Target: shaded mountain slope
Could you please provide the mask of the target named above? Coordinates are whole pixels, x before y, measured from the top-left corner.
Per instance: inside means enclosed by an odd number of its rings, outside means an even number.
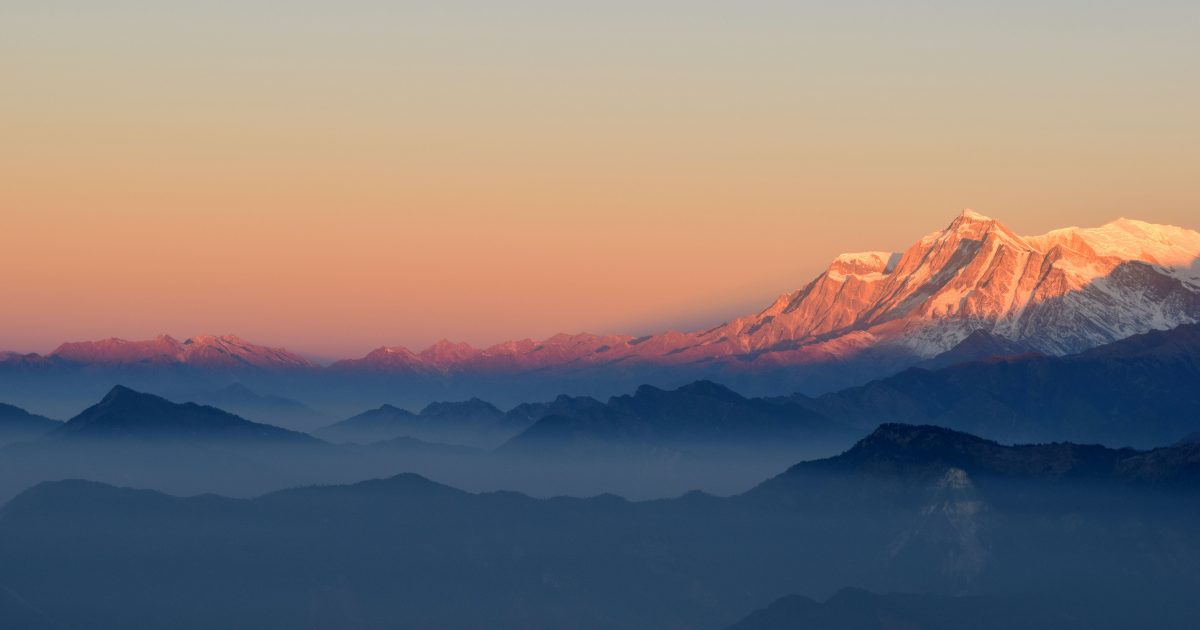
[[[1200,478],[1200,445],[1189,443],[1143,451],[1128,448],[1113,449],[1098,445],[1083,445],[1066,442],[1042,444],[1005,445],[969,434],[940,427],[921,425],[884,424],[844,453],[825,459],[799,463],[781,475],[763,484],[756,491],[815,474],[862,474],[893,478],[938,478],[951,469],[962,470],[973,478],[1034,479],[1046,482],[1086,481],[1108,484],[1150,484],[1160,487],[1192,488]]]
[[[0,508],[0,584],[67,627],[345,627],[719,629],[790,592],[826,597],[848,584],[876,591],[907,590],[978,597],[1032,590],[1050,602],[1093,602],[1097,628],[1192,628],[1200,617],[1193,590],[1200,576],[1200,513],[1195,484],[1177,484],[1177,473],[1134,479],[1123,473],[1100,475],[1065,473],[1092,469],[1063,460],[1104,461],[1137,457],[1135,452],[1096,452],[1080,458],[1078,447],[1058,447],[1033,453],[925,428],[887,426],[842,457],[797,467],[749,494],[724,499],[696,493],[669,500],[633,503],[614,497],[539,500],[508,492],[471,494],[411,474],[341,487],[297,488],[243,501],[210,496],[180,498],[77,481],[42,483]],[[1176,449],[1162,449],[1158,458],[1174,463]]]
[[[177,404],[157,396],[142,393],[117,385],[101,401],[72,418],[49,434],[48,439],[119,439],[201,441],[226,440],[276,442],[316,442],[313,437],[269,425],[251,422],[216,408],[189,403]]]
[[[333,442],[350,442],[363,444],[402,437],[410,437],[435,442],[481,447],[492,447],[508,439],[524,426],[514,427],[505,420],[505,414],[493,405],[476,397],[462,402],[437,402],[429,404],[417,414],[401,408],[386,404],[337,423],[317,429],[313,434]]]
[[[536,411],[545,415],[506,444],[503,449],[510,452],[533,452],[572,451],[641,446],[696,450],[700,451],[773,446],[806,442],[819,443],[835,442],[849,435],[844,427],[786,399],[748,398],[712,381],[699,381],[671,390],[665,390],[650,386],[639,387],[633,395],[614,396],[602,404],[593,399],[562,397]],[[524,408],[519,413],[530,413],[534,408]]]
[[[378,408],[369,410],[346,419],[317,429],[312,433],[316,436],[331,442],[339,443],[350,442],[363,444],[400,437],[407,435],[416,419],[416,413],[385,403]]]
[[[16,406],[0,403],[0,445],[14,442],[25,441],[39,437],[62,425],[60,421],[50,419],[27,411]]]
[[[22,490],[45,480],[80,477],[122,485],[135,485],[186,494],[217,492],[237,496],[248,496],[294,485],[320,483],[344,483],[413,469],[434,472],[447,472],[459,468],[472,471],[471,461],[482,458],[483,452],[408,439],[381,443],[377,448],[337,447],[306,434],[249,421],[219,409],[190,403],[178,403],[118,386],[99,402],[36,440],[0,447],[0,502],[8,499]]]
[[[234,413],[242,417],[297,431],[310,431],[328,423],[329,418],[301,402],[280,396],[259,394],[242,383],[233,383],[219,389],[202,391],[165,397],[182,402],[193,402],[214,407]]]
[[[410,437],[394,438],[362,447],[351,444],[337,445],[275,427],[253,423],[211,407],[178,403],[116,387],[103,400],[44,438],[0,448],[0,503],[40,481],[77,477],[182,494],[213,493],[244,497],[295,485],[352,482],[411,470],[472,490],[516,489],[539,496],[584,495],[610,491],[641,499],[671,496],[697,487],[724,495],[740,492],[808,455],[831,453],[831,446],[791,442],[772,449],[717,448],[707,453],[682,453],[666,448],[649,449],[621,446],[590,458],[580,458],[577,450],[553,448],[543,452],[498,452]],[[416,420],[423,436],[490,445],[527,425],[539,410],[576,408],[584,399],[561,398],[553,402],[526,405],[498,418],[492,406],[473,402],[432,406],[428,416]],[[459,407],[483,411],[483,417],[445,415]]]
[[[866,428],[882,422],[926,423],[950,427],[1009,442],[1057,440],[1126,444],[1143,447],[1169,443],[1200,427],[1200,398],[1194,395],[1195,384],[1200,382],[1200,325],[1192,324],[1165,331],[1153,331],[1068,357],[1020,356],[977,361],[936,370],[913,369],[860,386],[816,397],[794,396],[790,399],[826,417]]]
[[[917,364],[916,367],[933,370],[968,362],[999,357],[1033,354],[1032,347],[1023,343],[1006,339],[982,329],[974,331],[955,346],[944,352]]]

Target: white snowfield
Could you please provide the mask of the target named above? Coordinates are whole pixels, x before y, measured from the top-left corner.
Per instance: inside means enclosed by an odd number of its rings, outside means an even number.
[[[736,342],[743,350],[766,350],[792,340],[795,353],[854,352],[868,346],[895,345],[929,357],[949,349],[975,330],[984,330],[1046,353],[1066,354],[1153,329],[1167,328],[1200,320],[1200,232],[1122,218],[1097,228],[1070,227],[1031,237],[1021,237],[989,217],[967,209],[945,229],[927,235],[903,253],[869,252],[839,255],[828,270],[803,289],[781,296],[770,308],[700,335],[708,344]],[[853,331],[855,343],[843,338]]]

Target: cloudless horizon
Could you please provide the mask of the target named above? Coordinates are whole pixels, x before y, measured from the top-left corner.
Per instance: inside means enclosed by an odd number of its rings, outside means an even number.
[[[904,249],[969,206],[1026,235],[1072,225],[1097,226],[1122,216],[1196,229],[1200,194],[1194,175],[1200,160],[1200,82],[1195,82],[1200,6],[1184,2],[1018,2],[986,7],[947,2],[647,3],[441,2],[155,3],[139,0],[104,3],[17,0],[0,7],[2,210],[0,350],[48,352],[64,340],[227,334],[330,359],[358,356],[382,344],[421,348],[442,337],[482,345],[561,332],[627,333],[700,328],[764,307],[780,293],[804,286],[839,252]]]

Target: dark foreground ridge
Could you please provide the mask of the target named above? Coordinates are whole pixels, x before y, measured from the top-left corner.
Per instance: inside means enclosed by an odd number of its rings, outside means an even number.
[[[1171,443],[1200,428],[1200,396],[1195,396],[1195,386],[1200,380],[1200,324],[1186,324],[1170,330],[1147,332],[1068,357],[1026,355],[987,358],[933,370],[914,368],[867,384],[812,398],[796,394],[790,399],[829,419],[866,429],[888,421],[949,427],[1009,443],[1059,441],[1129,445],[1144,448]]]
[[[98,403],[85,410],[47,435],[51,439],[99,439],[184,440],[197,441],[234,439],[267,442],[317,442],[311,436],[268,425],[252,422],[216,408],[189,403],[174,403],[158,396],[138,392],[123,386],[116,386]]]
[[[42,621],[66,628],[342,627],[724,629],[788,592],[828,598],[833,588],[849,585],[875,592],[925,592],[944,599],[898,600],[889,595],[871,604],[881,610],[916,609],[920,621],[949,605],[948,619],[972,624],[1007,593],[1037,592],[1037,605],[1052,613],[1065,609],[1090,628],[1195,628],[1200,617],[1194,586],[1200,582],[1200,484],[1189,483],[1200,461],[1192,444],[1143,452],[1066,444],[1009,447],[954,431],[918,426],[884,425],[841,456],[799,465],[745,494],[724,499],[696,493],[669,500],[630,502],[614,497],[539,499],[509,492],[468,493],[411,474],[341,486],[295,488],[244,501],[208,495],[184,498],[81,481],[42,482],[0,509],[0,586],[9,602],[24,602],[19,611],[0,610],[0,624],[37,610]],[[850,591],[818,607],[834,611],[846,597],[869,597]],[[1042,619],[1023,606],[1004,620]]]
[[[890,423],[882,425],[843,454],[830,458],[798,464],[776,480],[782,481],[811,472],[834,471],[896,477],[922,477],[939,476],[949,469],[960,469],[974,477],[1022,478],[1052,482],[1070,480],[1186,487],[1200,481],[1200,444],[1183,442],[1170,447],[1139,451],[1130,448],[1114,449],[1098,445],[1083,445],[1065,442],[1059,443],[1007,446],[969,434],[937,426]]]

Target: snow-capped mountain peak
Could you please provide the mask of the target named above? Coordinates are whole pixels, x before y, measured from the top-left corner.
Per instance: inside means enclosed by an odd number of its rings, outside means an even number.
[[[757,315],[740,318],[700,336],[756,352],[777,347],[781,353],[810,354],[819,347],[856,352],[864,346],[895,345],[926,357],[948,350],[975,330],[983,330],[1046,352],[1064,353],[1119,339],[1132,333],[1197,321],[1200,315],[1197,297],[1200,232],[1124,219],[1094,229],[1069,228],[1034,237],[1022,237],[991,217],[966,209],[943,229],[927,235],[901,254],[870,252],[838,255],[823,274],[801,290],[783,296]]]
[[[1020,236],[995,219],[966,209],[944,227],[918,240],[903,252],[867,251],[837,255],[823,272],[800,289],[783,294],[763,310],[702,331],[664,333],[639,337],[623,335],[561,334],[543,340],[521,339],[478,348],[444,339],[417,353],[402,347],[380,347],[362,358],[337,362],[331,368],[409,373],[439,378],[459,372],[490,373],[556,369],[574,370],[592,367],[625,370],[640,364],[688,366],[713,370],[744,370],[855,361],[855,357],[887,355],[892,362],[917,361],[948,351],[977,330],[1021,348],[1053,354],[1074,352],[1143,332],[1200,321],[1200,232],[1123,218],[1095,228],[1070,227],[1035,236]],[[192,365],[282,367],[309,366],[306,360],[285,350],[254,345],[235,336],[197,336],[181,342],[166,335],[147,341],[106,340],[64,344],[50,356],[80,363],[129,364],[186,363]]]
[[[284,349],[253,344],[234,335],[213,336],[205,335],[189,338],[181,342],[168,335],[160,335],[151,340],[131,341],[118,338],[110,338],[97,341],[69,342],[61,345],[48,356],[79,363],[110,365],[133,364],[162,364],[179,363],[207,367],[238,367],[281,368],[312,367],[308,360]]]
[[[899,258],[898,254],[880,251],[849,253],[839,255],[830,263],[827,273],[833,279],[842,280],[847,276],[854,276],[860,279],[876,279],[876,273],[879,277],[890,272]]]

